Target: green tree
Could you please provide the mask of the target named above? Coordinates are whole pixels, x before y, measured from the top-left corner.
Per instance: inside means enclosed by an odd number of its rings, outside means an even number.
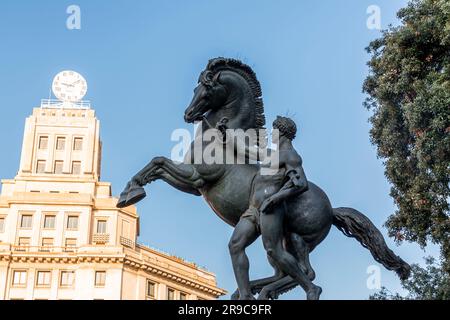
[[[380,292],[370,296],[370,299],[375,300],[404,300],[408,299],[423,300],[450,300],[450,275],[444,271],[442,266],[436,263],[435,259],[431,257],[425,259],[426,261],[426,267],[422,268],[417,265],[411,265],[411,278],[402,281],[403,288],[409,292],[406,296],[402,296],[398,293],[392,294],[387,288],[383,287]]]
[[[442,271],[450,275],[450,215],[449,211],[450,183],[450,0],[414,0],[397,13],[402,25],[384,31],[381,38],[371,42],[367,50],[371,56],[369,63],[370,72],[364,83],[363,91],[369,95],[364,105],[373,112],[370,121],[372,125],[371,140],[377,147],[378,156],[383,159],[385,166],[385,173],[392,186],[391,193],[397,207],[397,211],[389,217],[385,225],[391,235],[399,242],[404,240],[417,242],[424,248],[429,241],[440,246],[442,257]],[[423,277],[417,268],[415,276]],[[448,282],[445,295],[448,299]]]

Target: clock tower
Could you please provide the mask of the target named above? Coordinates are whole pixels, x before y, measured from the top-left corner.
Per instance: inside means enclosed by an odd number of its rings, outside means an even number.
[[[52,88],[57,100],[48,99],[42,100],[40,108],[35,108],[32,115],[26,120],[20,167],[18,177],[47,177],[50,173],[54,177],[68,182],[83,179],[91,179],[98,182],[100,175],[101,145],[99,133],[99,122],[96,118],[94,110],[90,109],[90,101],[81,101],[87,90],[87,84],[85,80],[79,73],[72,71],[63,71],[54,77]]]

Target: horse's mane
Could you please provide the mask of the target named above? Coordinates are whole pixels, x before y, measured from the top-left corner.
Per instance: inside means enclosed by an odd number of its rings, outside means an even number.
[[[243,77],[248,83],[252,93],[255,105],[255,126],[259,129],[263,129],[266,122],[265,120],[264,109],[261,86],[257,78],[255,73],[250,66],[245,64],[239,60],[230,58],[219,57],[209,60],[207,67],[207,71],[208,70],[215,74],[220,71],[224,70],[228,70],[233,71],[237,73]]]

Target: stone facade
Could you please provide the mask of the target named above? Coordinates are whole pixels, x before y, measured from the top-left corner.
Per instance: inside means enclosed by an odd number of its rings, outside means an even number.
[[[117,199],[111,196],[111,184],[100,181],[101,159],[101,146],[99,126],[94,110],[87,108],[40,108],[33,109],[33,114],[26,120],[20,167],[17,176],[11,180],[2,180],[2,189],[0,197],[0,299],[183,299],[192,300],[217,298],[227,292],[217,287],[215,275],[181,259],[135,243],[139,233],[139,219],[135,207],[116,209]]]

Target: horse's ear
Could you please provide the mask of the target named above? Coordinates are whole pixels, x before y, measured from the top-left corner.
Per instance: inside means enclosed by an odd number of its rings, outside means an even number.
[[[220,80],[221,72],[218,72],[213,78],[212,82],[215,83],[220,83]]]

